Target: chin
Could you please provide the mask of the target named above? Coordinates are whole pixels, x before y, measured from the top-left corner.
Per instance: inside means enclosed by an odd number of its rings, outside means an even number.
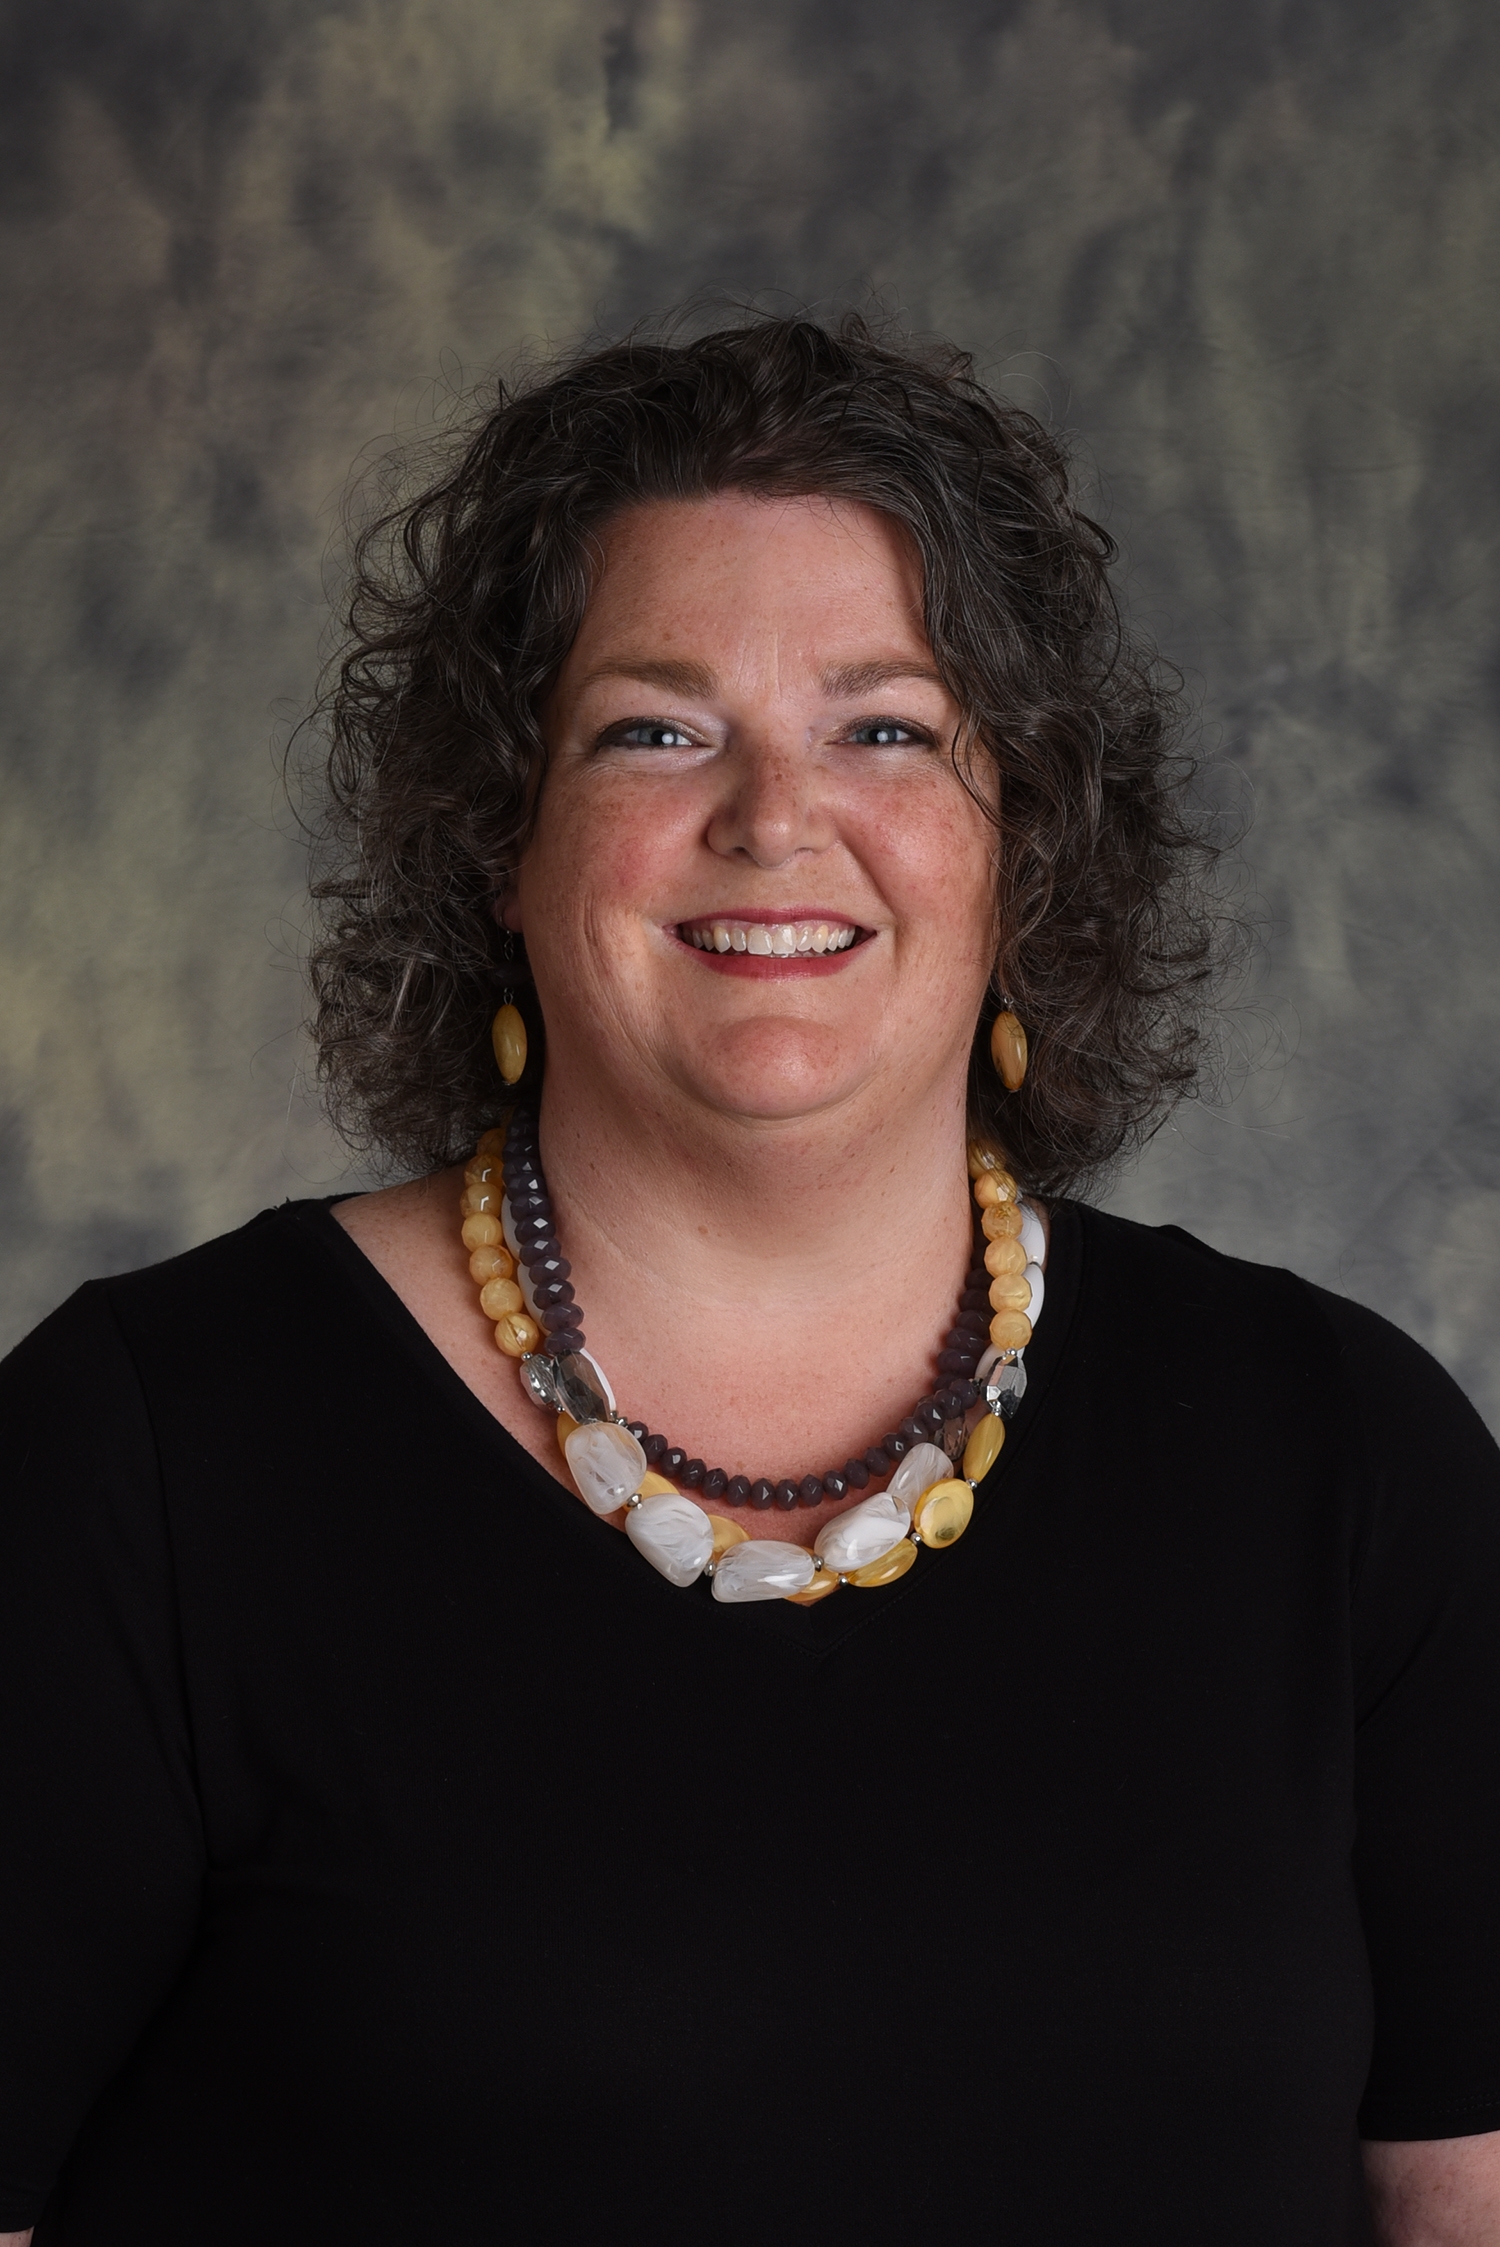
[[[871,1057],[868,1047],[853,1053],[847,1040],[821,1026],[798,1022],[760,1020],[723,1033],[697,1055],[679,1057],[678,1081],[706,1106],[722,1114],[769,1122],[791,1121],[823,1111],[851,1097],[869,1077]]]

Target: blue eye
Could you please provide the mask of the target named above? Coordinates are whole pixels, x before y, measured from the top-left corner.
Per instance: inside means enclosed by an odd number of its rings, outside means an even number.
[[[912,743],[924,738],[908,725],[896,720],[872,720],[855,727],[846,738],[859,745],[878,746],[898,746]]]
[[[638,721],[622,729],[611,737],[619,745],[659,748],[684,748],[694,746],[691,736],[679,727],[663,722]]]

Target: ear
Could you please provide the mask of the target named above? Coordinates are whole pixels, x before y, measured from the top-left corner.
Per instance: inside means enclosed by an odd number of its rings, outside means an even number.
[[[522,934],[522,918],[520,904],[512,886],[508,885],[492,899],[491,909],[498,926],[514,934]]]

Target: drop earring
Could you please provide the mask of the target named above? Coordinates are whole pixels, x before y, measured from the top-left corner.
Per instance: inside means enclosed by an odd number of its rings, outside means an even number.
[[[1007,1090],[1017,1092],[1025,1080],[1028,1061],[1028,1043],[1025,1029],[1007,1001],[1002,995],[1002,1009],[993,1023],[990,1035],[990,1049],[992,1060]]]
[[[524,1072],[527,1060],[528,1040],[524,1019],[514,1002],[514,994],[510,988],[504,988],[501,995],[502,1003],[492,1019],[491,1042],[498,1069],[507,1086],[516,1084]],[[507,965],[514,961],[515,936],[507,930],[505,937],[505,952]]]

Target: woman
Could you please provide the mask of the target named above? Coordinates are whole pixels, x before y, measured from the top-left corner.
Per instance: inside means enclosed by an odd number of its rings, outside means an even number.
[[[1500,2239],[1500,1957],[1497,1953],[1500,1513],[1495,1448],[1441,1371],[1379,1318],[1293,1279],[1094,1212],[1067,1197],[1187,1085],[1214,934],[1174,787],[1167,691],[1118,632],[1102,535],[1076,510],[1055,444],[946,357],[774,319],[685,345],[627,342],[495,406],[440,483],[364,541],[332,716],[335,827],[316,989],[335,1112],[421,1176],[380,1194],[286,1207],[159,1270],[85,1289],[9,1361],[12,1809],[5,1924],[11,1996],[0,2220],[70,2246],[342,2240],[1007,2241],[1309,2246]]]

